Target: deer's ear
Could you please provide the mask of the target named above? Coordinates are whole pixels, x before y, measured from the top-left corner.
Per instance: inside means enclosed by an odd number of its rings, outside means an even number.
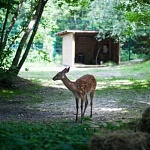
[[[70,68],[69,66],[67,70],[69,73]]]
[[[64,73],[68,73],[70,69],[70,67],[66,68],[62,71]]]

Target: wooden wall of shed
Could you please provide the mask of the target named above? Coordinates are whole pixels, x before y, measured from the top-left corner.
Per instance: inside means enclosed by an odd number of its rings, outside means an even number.
[[[119,63],[120,59],[119,61],[119,43],[114,43],[116,42],[112,39],[111,38],[100,41],[97,41],[95,38],[96,35],[90,35],[90,36],[83,34],[85,35],[76,35],[75,38],[75,63],[79,63],[78,56],[79,54],[83,54],[84,56],[84,64],[96,64],[96,56],[99,49],[100,49],[100,51],[98,55],[97,62],[99,65],[101,61],[104,63],[109,61],[113,61],[114,62]],[[103,47],[105,44],[108,48],[108,53],[104,53],[103,51]]]
[[[62,61],[63,65],[72,66],[74,66],[74,62],[75,50],[74,52],[75,48],[75,43],[74,34],[72,33],[70,33],[63,36],[63,46],[62,44],[63,48],[62,54],[63,58],[62,56]]]
[[[96,55],[99,49],[100,49],[97,59],[98,65],[100,62],[101,61],[104,63],[108,61],[109,61],[110,57],[110,54],[111,48],[109,44],[110,44],[109,41],[109,39],[105,39],[105,40],[98,41],[97,43],[96,50]],[[108,53],[104,53],[103,50],[103,46],[106,45],[108,49]]]
[[[83,63],[87,64],[91,64],[94,58],[94,51],[96,43],[96,41],[94,37],[94,36],[81,35],[77,35],[76,37],[75,35],[75,62],[77,63],[79,62],[78,57],[79,54],[83,54],[84,56],[84,61]]]
[[[103,40],[98,42],[97,50],[99,48],[100,48],[100,52],[98,56],[98,62],[101,61],[104,63],[110,61],[114,62],[118,64],[120,63],[120,48],[119,43],[115,43],[114,39],[110,38]],[[105,45],[107,46],[109,51],[107,52],[109,53],[103,53],[103,46]]]
[[[117,44],[114,39],[110,39],[110,40],[109,44],[111,48],[110,55],[110,61],[112,61],[118,64],[120,63],[120,48],[119,41]]]
[[[75,62],[76,63],[80,63],[79,60],[78,55],[83,53],[84,59],[82,63],[87,64],[96,64],[97,61],[97,64],[101,64],[101,62],[105,63],[106,62],[111,61],[115,62],[119,64],[120,62],[120,48],[119,43],[115,43],[114,41],[115,40],[110,38],[99,41],[97,41],[95,37],[98,34],[96,33],[74,33],[70,33],[63,35],[63,64],[66,65],[73,66]],[[103,51],[103,47],[105,44],[108,48],[108,53],[104,53]],[[96,62],[96,59],[97,53],[99,49],[100,47],[100,51]]]

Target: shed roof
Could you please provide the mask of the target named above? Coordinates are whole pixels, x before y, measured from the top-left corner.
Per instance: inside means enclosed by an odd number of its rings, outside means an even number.
[[[91,34],[95,33],[97,34],[100,32],[97,30],[65,30],[60,32],[59,32],[55,35],[60,36],[61,36],[71,33],[75,34],[76,33],[83,33],[84,35],[84,33],[88,34],[86,33]]]

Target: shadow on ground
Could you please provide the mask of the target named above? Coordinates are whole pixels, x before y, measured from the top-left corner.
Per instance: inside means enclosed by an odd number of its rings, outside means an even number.
[[[75,101],[73,96],[71,92],[66,89],[61,83],[57,83],[57,88],[52,85],[48,86],[43,86],[36,84],[34,84],[28,80],[23,79],[19,77],[17,81],[8,89],[0,87],[1,92],[0,97],[0,120],[7,121],[17,120],[40,121],[45,121],[66,120],[75,121]],[[142,91],[137,91],[133,89],[127,90],[120,89],[114,88],[110,89],[101,89],[97,90],[95,95],[93,109],[93,117],[92,121],[94,122],[111,121],[115,121],[119,120],[128,121],[135,118],[140,117],[143,112],[149,105],[148,101],[147,101],[150,97],[149,90],[144,90],[143,94],[139,93]],[[90,116],[90,106],[88,106],[85,116]]]

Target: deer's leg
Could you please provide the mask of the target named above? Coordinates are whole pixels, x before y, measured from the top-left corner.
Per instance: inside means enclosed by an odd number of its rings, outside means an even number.
[[[84,114],[83,113],[83,108],[84,98],[85,97],[81,98],[81,124],[82,122],[82,118]]]
[[[86,94],[85,105],[83,115],[84,116],[86,109],[88,105],[88,101],[87,96]]]
[[[91,110],[90,116],[92,119],[92,110],[93,102],[94,92],[96,91],[91,91],[90,95],[91,103],[90,102]]]
[[[79,99],[77,97],[76,100],[76,123],[78,120],[78,110],[79,106],[78,108],[79,103]]]

